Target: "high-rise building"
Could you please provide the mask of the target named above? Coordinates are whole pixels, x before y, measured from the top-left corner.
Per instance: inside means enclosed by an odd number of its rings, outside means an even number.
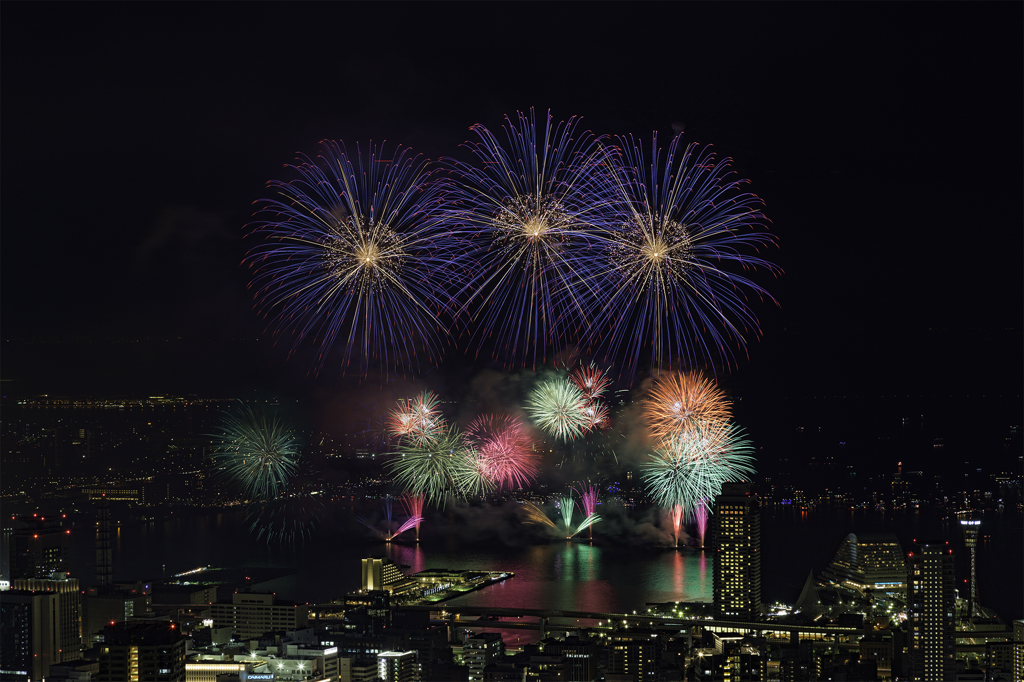
[[[504,649],[504,644],[500,634],[491,632],[484,632],[467,639],[463,649],[463,660],[469,669],[468,682],[481,682],[484,678],[484,668],[496,661],[502,656]]]
[[[214,628],[231,627],[233,632],[242,640],[250,640],[259,637],[267,632],[283,630],[297,630],[307,627],[308,619],[308,606],[294,602],[277,600],[274,594],[242,592],[235,592],[230,602],[224,601],[211,604],[211,615]]]
[[[58,663],[55,659],[58,648],[55,618],[57,594],[51,592],[14,589],[0,592],[0,669],[3,680],[41,680],[48,674],[51,664]]]
[[[970,555],[970,578],[968,608],[967,614],[971,617],[981,615],[978,601],[976,577],[976,547],[981,521],[976,519],[962,519],[960,522],[964,537],[966,547]]]
[[[714,532],[713,600],[715,617],[719,619],[749,621],[757,620],[762,613],[761,590],[760,519],[758,500],[752,495],[749,483],[725,483],[715,502]]]
[[[377,655],[378,671],[377,677],[382,682],[419,682],[418,669],[416,661],[416,653],[412,651],[398,652],[390,651],[381,653]]]
[[[46,578],[56,571],[67,571],[69,558],[69,538],[70,530],[63,528],[63,519],[59,517],[41,517],[34,515],[21,517],[14,520],[10,549],[10,574],[12,579]]]
[[[616,631],[607,637],[607,677],[615,675],[624,677],[628,676],[637,681],[655,680],[661,663],[661,655],[664,647],[663,640],[658,637],[659,633],[651,630],[637,629],[625,629]]]
[[[185,656],[186,644],[176,624],[163,621],[149,621],[147,622],[119,623],[106,628],[99,648],[100,668],[97,682],[186,682]]]
[[[366,591],[373,590],[382,590],[389,586],[402,580],[406,577],[390,559],[380,557],[376,558],[371,558],[362,559],[362,590]]]
[[[955,678],[955,605],[956,601],[954,557],[946,544],[923,544],[908,556],[907,605],[908,642],[911,679],[927,682],[940,682]]]
[[[81,659],[82,648],[82,630],[81,611],[82,597],[78,579],[68,577],[67,573],[55,572],[48,578],[18,579],[12,580],[12,589],[55,593],[55,609],[53,617],[53,626],[55,630],[55,648],[51,663],[59,663]]]

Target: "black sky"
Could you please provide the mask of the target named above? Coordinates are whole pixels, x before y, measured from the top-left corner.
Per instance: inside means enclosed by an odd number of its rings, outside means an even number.
[[[257,383],[302,386],[307,369],[262,346],[240,351],[233,341],[262,335],[245,288],[242,230],[268,179],[283,177],[281,166],[325,139],[402,142],[431,158],[455,153],[474,122],[499,127],[502,116],[533,106],[562,118],[579,114],[595,133],[671,136],[674,123],[729,157],[765,202],[781,247],[773,256],[786,272],[777,282],[764,282],[781,304],[755,306],[765,331],[735,375],[736,383],[815,391],[971,387],[1019,392],[1022,369],[1022,81],[1022,3],[573,4],[7,3],[3,4],[0,150],[3,376],[26,388],[45,385],[33,377],[79,377],[62,384],[86,393],[90,382],[155,390],[143,380],[149,371],[169,386]],[[147,352],[43,350],[29,340],[183,338],[187,343],[159,360]]]

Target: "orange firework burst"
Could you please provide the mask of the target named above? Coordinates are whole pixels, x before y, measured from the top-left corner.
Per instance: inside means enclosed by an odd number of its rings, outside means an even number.
[[[706,379],[698,372],[688,373],[670,372],[662,375],[656,380],[649,393],[644,416],[652,434],[659,442],[664,443],[692,432],[696,427],[723,425],[732,418],[731,407],[724,394],[713,381]]]

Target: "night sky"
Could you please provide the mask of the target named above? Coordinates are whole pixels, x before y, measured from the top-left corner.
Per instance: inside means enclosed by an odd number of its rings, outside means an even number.
[[[724,383],[745,393],[993,393],[1019,396],[1022,372],[1022,12],[1022,3],[692,4],[550,4],[8,3],[2,9],[2,371],[6,393],[190,392],[273,391],[299,394],[332,389],[343,382],[328,368],[314,381],[305,365],[268,344],[246,288],[243,230],[269,179],[290,177],[281,170],[298,152],[315,153],[320,139],[403,143],[431,158],[456,154],[475,122],[498,129],[504,115],[534,107],[562,119],[579,114],[594,133],[671,138],[673,126],[728,157],[764,202],[781,247],[769,256],[785,270],[777,281],[759,277],[780,304],[754,304],[765,334]],[[470,374],[452,353],[441,373]]]

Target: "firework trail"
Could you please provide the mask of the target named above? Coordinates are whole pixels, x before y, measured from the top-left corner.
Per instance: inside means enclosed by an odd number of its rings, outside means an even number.
[[[692,516],[697,526],[699,535],[700,547],[703,548],[706,534],[709,510],[706,503],[698,506],[693,511]]]
[[[674,504],[671,508],[674,538],[674,544],[677,548],[680,532],[682,525],[683,514],[684,510],[682,504]]]
[[[557,531],[557,527],[555,523],[548,518],[541,508],[531,502],[525,502],[523,506],[526,516],[524,523],[537,524]]]
[[[571,440],[583,433],[589,422],[586,414],[587,402],[582,392],[571,383],[565,380],[552,380],[541,384],[531,392],[526,404],[526,411],[537,425],[550,435],[565,441]]]
[[[590,528],[590,539],[593,539],[593,524],[601,519],[596,513],[596,508],[600,489],[593,486],[588,486],[579,491],[581,502],[586,517],[579,527],[573,535],[577,534],[582,530],[586,528]]]
[[[643,466],[643,479],[652,498],[660,506],[670,508],[680,505],[682,514],[686,512],[700,525],[702,517],[705,530],[709,505],[720,492],[723,484],[730,481],[748,481],[755,472],[753,465],[753,446],[746,438],[742,429],[732,424],[719,424],[700,429],[689,437],[677,439],[653,453],[649,462]]]
[[[517,122],[506,116],[506,145],[481,124],[471,127],[480,140],[464,144],[476,158],[476,166],[448,159],[457,180],[448,198],[452,201],[448,221],[466,234],[471,244],[465,256],[473,275],[463,291],[467,301],[464,311],[477,324],[470,337],[479,352],[486,339],[495,339],[494,355],[510,366],[545,363],[549,347],[553,353],[570,344],[588,324],[584,316],[594,295],[592,280],[607,217],[609,200],[594,194],[591,180],[593,168],[607,163],[605,152],[591,133],[577,130],[578,118],[554,124],[550,112],[541,126],[537,125],[532,108],[528,115],[520,113]]]
[[[529,485],[536,477],[540,467],[540,455],[532,449],[534,444],[527,427],[518,419],[510,416],[484,415],[471,422],[467,430],[467,438],[479,453],[487,477],[497,490],[519,488]]]
[[[457,241],[443,223],[439,210],[441,186],[431,180],[424,160],[399,146],[389,153],[372,146],[366,158],[358,149],[351,157],[342,143],[323,140],[318,158],[301,157],[290,167],[298,177],[290,182],[272,181],[267,184],[280,198],[261,201],[248,236],[261,239],[244,258],[252,270],[257,311],[266,317],[276,336],[286,331],[293,337],[292,354],[307,337],[318,346],[313,368],[319,372],[335,344],[343,345],[341,371],[357,365],[363,374],[375,363],[383,373],[418,370],[421,360],[434,364],[441,356],[446,326],[437,316],[451,305],[449,288],[458,287],[456,271],[450,269]]]
[[[566,538],[571,537],[572,519],[575,508],[575,504],[571,494],[561,496],[558,500],[559,510],[565,526]]]
[[[243,495],[250,501],[276,499],[285,488],[290,478],[297,470],[299,455],[298,446],[291,430],[275,417],[271,418],[264,413],[258,413],[243,405],[235,412],[225,414],[219,432],[214,434],[213,455],[214,464],[220,475],[239,488]]]
[[[674,138],[663,161],[655,134],[649,156],[632,137],[619,139],[613,163],[615,170],[605,180],[617,186],[620,198],[603,272],[597,276],[605,293],[592,317],[606,322],[594,327],[591,343],[610,359],[624,359],[623,372],[632,376],[639,368],[642,355],[649,352],[651,369],[721,358],[728,366],[734,360],[733,347],[746,348],[746,333],[760,334],[757,321],[747,302],[747,294],[771,299],[763,288],[739,272],[761,268],[775,275],[781,270],[755,254],[762,247],[774,244],[759,197],[741,190],[748,181],[737,179],[728,159],[718,161],[710,151],[692,144],[682,150],[682,135]]]
[[[419,542],[420,536],[420,527],[423,519],[424,497],[421,495],[411,495],[407,494],[401,499],[409,517],[419,519],[415,524],[416,532],[416,541]]]
[[[645,401],[644,418],[654,438],[662,445],[704,427],[728,423],[731,418],[731,407],[724,394],[712,381],[705,378],[698,372],[686,373],[671,371],[660,375],[655,381]]]
[[[589,402],[583,410],[585,418],[584,433],[602,428],[607,424],[609,413],[608,407],[598,401],[594,400]]]
[[[478,453],[467,443],[463,434],[455,426],[448,426],[437,433],[435,437],[422,443],[403,440],[398,446],[395,457],[385,465],[397,485],[411,495],[423,497],[424,501],[443,506],[446,497],[449,493],[459,497],[487,493],[491,488]]]
[[[397,402],[397,406],[389,413],[388,428],[391,434],[405,438],[420,445],[432,439],[445,428],[445,423],[439,408],[439,398],[434,392],[426,391],[411,399],[402,399]]]

